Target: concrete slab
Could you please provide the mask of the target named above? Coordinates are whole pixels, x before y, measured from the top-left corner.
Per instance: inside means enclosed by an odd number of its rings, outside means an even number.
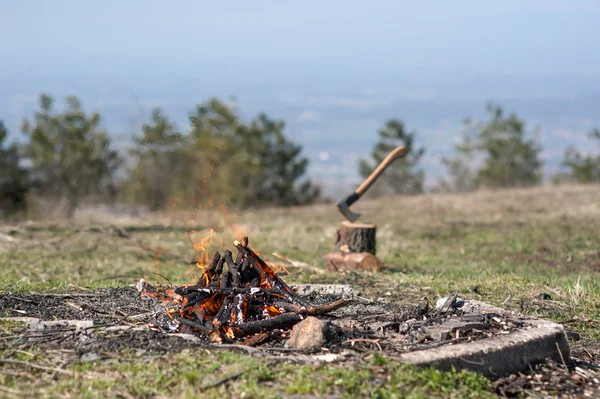
[[[320,296],[331,296],[348,297],[352,298],[356,295],[360,295],[360,292],[354,291],[353,287],[349,285],[327,284],[295,284],[290,286],[294,292],[302,296],[307,296],[311,295]]]
[[[570,348],[564,327],[560,324],[537,318],[524,316],[514,312],[492,306],[482,302],[465,300],[462,309],[469,313],[496,313],[500,315],[508,315],[524,323],[523,327],[516,331],[472,342],[459,343],[430,349],[426,349],[405,353],[400,356],[401,360],[419,366],[432,366],[443,371],[448,371],[454,366],[457,370],[464,369],[476,371],[490,378],[497,378],[528,370],[530,364],[542,362],[547,359],[552,359],[558,362],[569,359],[570,353]]]

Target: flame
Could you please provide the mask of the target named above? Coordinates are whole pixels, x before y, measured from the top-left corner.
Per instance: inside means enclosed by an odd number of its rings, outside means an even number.
[[[224,218],[226,223],[234,229],[237,236],[240,240],[243,236],[246,236],[246,234],[237,224],[233,223],[229,217],[229,213],[227,209],[224,205],[221,205],[220,207],[223,217]]]
[[[222,294],[217,293],[212,296],[208,298],[202,303],[201,307],[205,311],[207,316],[211,317],[217,314],[220,308],[224,298]]]
[[[263,308],[263,314],[272,317],[276,316],[282,313],[278,308],[272,305],[269,305]]]
[[[268,266],[273,270],[275,274],[283,274],[287,275],[290,273],[289,272],[283,263],[277,264],[272,262],[267,262]]]
[[[202,277],[204,285],[208,285],[212,276],[211,276],[207,267],[208,267],[210,261],[209,256],[208,247],[213,244],[214,233],[214,229],[209,229],[209,234],[202,238],[200,242],[196,243],[192,242],[193,247],[197,254],[198,259],[196,265],[202,272]],[[191,240],[191,234],[189,239]],[[192,234],[195,233],[193,230]]]

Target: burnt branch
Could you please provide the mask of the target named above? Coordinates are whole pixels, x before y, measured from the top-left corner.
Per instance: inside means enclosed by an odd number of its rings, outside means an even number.
[[[270,330],[288,328],[300,322],[303,318],[302,316],[294,313],[285,313],[271,318],[258,321],[245,323],[234,326],[232,329],[236,338],[240,338],[249,335],[251,335]]]

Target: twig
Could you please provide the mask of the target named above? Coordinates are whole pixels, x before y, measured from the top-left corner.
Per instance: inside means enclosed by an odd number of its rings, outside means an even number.
[[[567,366],[561,350],[559,345],[558,342],[556,342],[556,346],[561,359],[563,365],[566,371],[567,369],[568,371],[568,367]]]
[[[56,378],[57,376],[60,371],[60,370],[64,370],[64,368],[68,366],[71,362],[71,360],[69,359],[64,362],[55,370],[51,376],[51,380],[57,379]]]
[[[2,385],[0,385],[0,391],[1,391],[18,395],[22,395],[23,393],[23,392],[6,387]]]
[[[222,378],[214,382],[207,384],[204,385],[199,389],[204,390],[216,387],[221,385],[234,379],[236,379],[240,377],[248,371],[250,369],[245,369],[245,370],[238,372]]]
[[[42,293],[32,292],[31,295],[43,296],[54,297],[64,298],[75,297],[94,297],[98,296],[96,294],[76,293]]]
[[[357,342],[359,342],[372,343],[376,345],[380,352],[382,351],[382,348],[378,341],[379,340],[367,339],[351,339],[343,342],[342,344],[346,344],[348,343],[353,344]]]
[[[308,315],[320,315],[332,312],[351,303],[353,301],[350,299],[345,299],[343,298],[323,305],[317,306],[311,306],[307,309]]]
[[[8,234],[0,233],[0,240],[6,242],[19,246],[18,242],[20,241],[16,239]]]
[[[168,282],[170,287],[174,286],[173,285],[171,281],[166,277],[156,272],[151,272],[154,274],[162,278],[167,282]]]
[[[11,364],[27,366],[33,368],[35,368],[41,370],[57,372],[65,374],[72,375],[73,373],[69,371],[54,367],[49,367],[38,364],[25,361],[16,360],[12,359],[0,359],[0,363],[7,364]]]

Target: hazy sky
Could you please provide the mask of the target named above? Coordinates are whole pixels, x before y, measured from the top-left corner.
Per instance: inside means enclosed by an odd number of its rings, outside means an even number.
[[[4,72],[44,61],[47,72],[59,67],[92,71],[99,74],[126,73],[128,67],[135,69],[150,59],[158,70],[149,65],[147,73],[160,71],[165,65],[170,71],[223,70],[235,71],[237,76],[276,73],[359,73],[363,71],[395,71],[406,74],[444,76],[478,74],[599,75],[600,3],[596,0],[561,1],[551,0],[505,0],[497,2],[463,0],[456,2],[436,1],[292,1],[288,0],[216,2],[212,1],[116,0],[91,1],[71,0],[28,0],[24,1],[3,1],[0,7],[0,48]]]

